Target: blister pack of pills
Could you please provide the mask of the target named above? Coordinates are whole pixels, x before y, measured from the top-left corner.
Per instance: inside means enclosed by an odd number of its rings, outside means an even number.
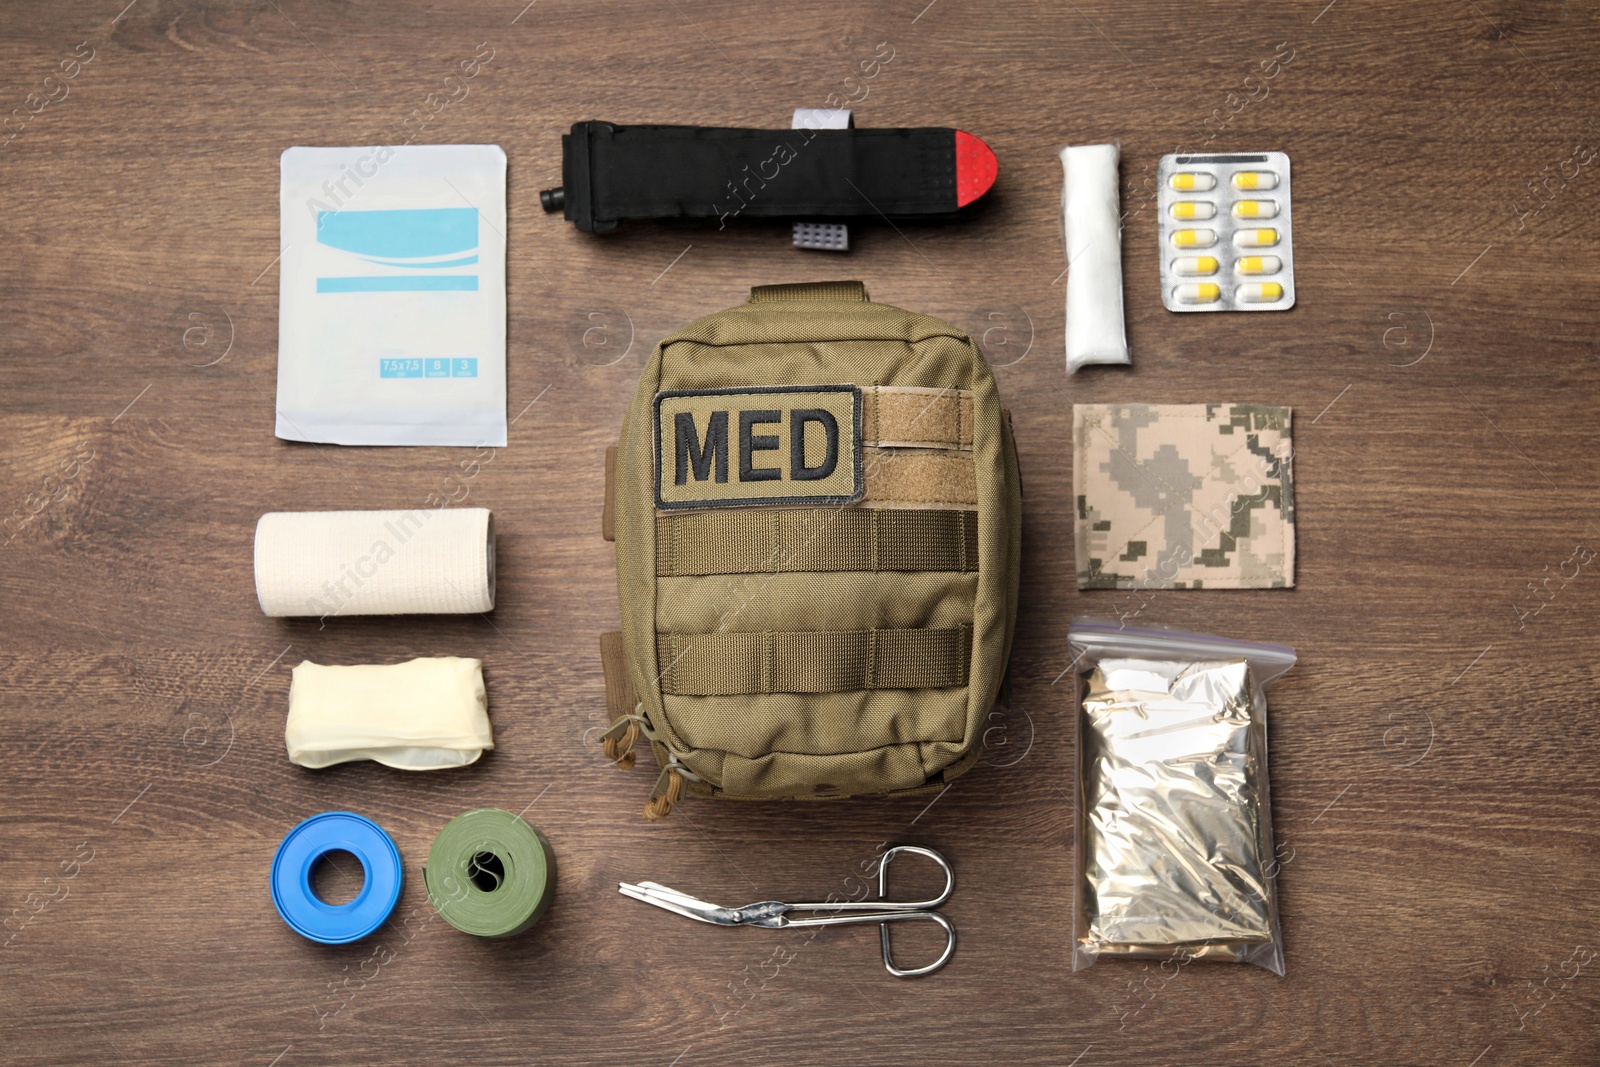
[[[1287,310],[1295,304],[1290,199],[1290,162],[1283,152],[1162,156],[1158,170],[1162,298],[1166,309],[1177,312]]]

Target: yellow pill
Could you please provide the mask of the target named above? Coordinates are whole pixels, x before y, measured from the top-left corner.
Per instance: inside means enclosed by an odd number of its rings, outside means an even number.
[[[1250,256],[1240,257],[1236,263],[1236,270],[1243,275],[1265,275],[1277,273],[1282,268],[1280,257],[1267,255],[1265,256]]]
[[[1178,286],[1176,290],[1176,297],[1180,302],[1192,304],[1208,303],[1217,301],[1220,297],[1220,288],[1216,283],[1189,283]]]
[[[1208,229],[1185,229],[1174,231],[1172,235],[1173,244],[1180,248],[1199,248],[1208,247],[1215,243],[1216,237],[1215,231]]]
[[[1278,181],[1277,175],[1271,172],[1249,171],[1235,173],[1232,177],[1232,183],[1235,188],[1246,190],[1270,190],[1276,188]]]
[[[1279,237],[1278,230],[1270,228],[1244,229],[1237,232],[1234,237],[1235,243],[1240,247],[1269,247],[1274,246],[1278,243]]]
[[[1206,173],[1180,172],[1172,174],[1169,181],[1171,188],[1180,191],[1207,191],[1215,187],[1216,182],[1214,176]]]
[[[1215,274],[1219,268],[1219,262],[1217,258],[1212,256],[1198,256],[1196,257],[1178,257],[1173,262],[1173,272],[1181,276],[1204,276]]]
[[[1234,204],[1233,213],[1236,218],[1243,219],[1267,219],[1274,218],[1278,213],[1277,202],[1270,200],[1244,200]]]
[[[1282,299],[1284,292],[1283,286],[1276,282],[1250,283],[1239,287],[1236,295],[1240,301],[1250,303],[1275,302]]]
[[[1206,201],[1183,201],[1172,204],[1171,213],[1175,218],[1183,220],[1202,220],[1211,219],[1216,213],[1214,204]]]

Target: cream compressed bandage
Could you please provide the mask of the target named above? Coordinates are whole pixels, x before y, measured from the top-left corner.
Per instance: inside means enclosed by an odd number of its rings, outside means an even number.
[[[293,669],[285,737],[289,759],[298,765],[314,769],[366,758],[403,770],[428,770],[470,765],[493,745],[480,659],[444,657],[416,659],[397,665],[324,666],[305,661]]]
[[[493,610],[495,585],[493,515],[487,508],[425,508],[406,511],[281,512],[264,514],[257,525],[254,556],[256,588],[261,608],[267,616],[314,616],[475,613]]]

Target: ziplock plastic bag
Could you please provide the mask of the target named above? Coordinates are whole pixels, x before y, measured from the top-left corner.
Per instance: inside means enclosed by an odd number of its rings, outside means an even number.
[[[1107,957],[1170,961],[1179,967],[1197,959],[1253,963],[1282,976],[1284,963],[1275,887],[1274,846],[1270,821],[1265,687],[1297,662],[1293,648],[1155,628],[1134,628],[1092,619],[1075,620],[1068,636],[1077,672],[1077,789],[1079,820],[1075,886],[1073,971]]]
[[[506,442],[505,153],[495,145],[331,148],[293,147],[282,154],[280,196],[281,246],[279,346],[276,436],[283,439],[351,445],[418,445],[503,446]]]

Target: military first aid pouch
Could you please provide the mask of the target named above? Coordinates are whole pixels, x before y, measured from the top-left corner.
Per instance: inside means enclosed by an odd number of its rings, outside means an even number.
[[[281,439],[350,445],[422,445],[503,446],[506,442],[505,153],[495,145],[329,147],[292,147],[281,155],[280,314],[276,436]]]
[[[859,281],[756,287],[745,304],[702,318],[662,340],[645,368],[616,448],[608,452],[604,534],[615,541],[623,630],[600,639],[611,728],[602,738],[607,756],[629,767],[635,742],[647,737],[661,769],[644,814],[658,819],[686,793],[738,799],[831,799],[857,794],[907,794],[939,789],[976,762],[1009,655],[1016,612],[1020,549],[1020,484],[1014,444],[989,366],[970,337],[944,321],[871,301]]]
[[[1155,960],[1173,973],[1194,960],[1253,963],[1282,976],[1284,963],[1275,880],[1279,866],[1270,821],[1265,687],[1296,663],[1294,648],[1086,618],[1073,620],[1068,640],[1077,670],[1077,835],[1073,971],[1105,958]]]

